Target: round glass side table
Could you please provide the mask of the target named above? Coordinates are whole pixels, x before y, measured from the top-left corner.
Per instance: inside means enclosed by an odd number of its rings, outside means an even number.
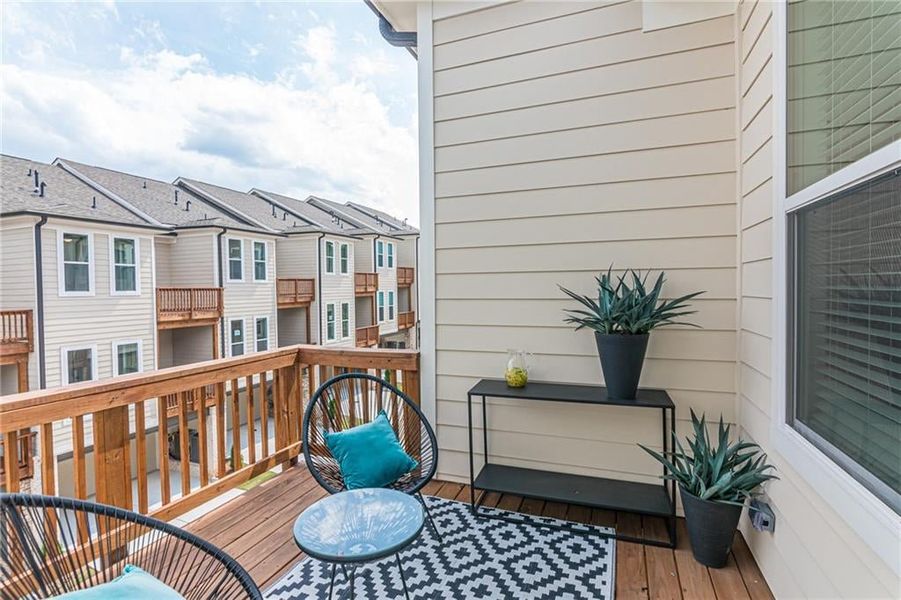
[[[321,499],[303,511],[294,524],[293,533],[298,547],[307,555],[332,565],[329,598],[332,597],[337,566],[340,566],[350,582],[350,595],[353,599],[355,570],[360,564],[377,560],[394,555],[399,569],[405,597],[409,596],[399,552],[411,544],[420,534],[424,525],[424,510],[417,499],[400,491],[378,488],[367,488],[341,492]]]

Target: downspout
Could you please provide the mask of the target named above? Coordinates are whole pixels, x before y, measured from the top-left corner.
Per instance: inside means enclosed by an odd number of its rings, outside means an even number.
[[[416,57],[415,49],[417,46],[417,32],[398,32],[372,3],[370,0],[363,0],[366,4],[377,16],[379,20],[379,30],[383,38],[391,45],[397,47],[407,48],[412,55]]]
[[[228,229],[222,227],[216,237],[217,259],[218,282],[218,286],[223,289],[223,299],[224,297],[224,285],[223,262],[222,246],[221,241]],[[220,317],[220,357],[225,358],[226,339],[225,316]],[[224,299],[223,301],[223,314],[224,312]]]
[[[44,300],[43,277],[42,244],[42,227],[46,224],[48,219],[47,215],[42,215],[40,219],[34,226],[35,264],[36,288],[36,328],[38,336],[38,355],[39,381],[40,389],[46,389],[46,370],[44,322]]]
[[[325,236],[325,233],[321,233],[317,239],[317,267],[318,271],[317,280],[317,309],[317,327],[318,331],[319,345],[323,345],[322,326],[323,303],[322,298],[322,255],[321,257],[322,240]]]

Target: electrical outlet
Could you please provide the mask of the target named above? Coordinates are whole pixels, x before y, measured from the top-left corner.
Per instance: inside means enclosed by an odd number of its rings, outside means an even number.
[[[766,531],[773,532],[775,528],[775,516],[769,504],[760,500],[753,499],[750,504],[749,517],[754,528],[759,531]]]

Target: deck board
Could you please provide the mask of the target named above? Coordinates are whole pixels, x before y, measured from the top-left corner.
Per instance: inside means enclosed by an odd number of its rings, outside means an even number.
[[[188,525],[189,530],[223,549],[245,567],[262,590],[266,590],[304,556],[294,543],[291,530],[297,515],[305,508],[326,494],[303,466],[297,466],[215,509]],[[693,560],[682,521],[679,525],[680,541],[676,551],[626,542],[617,542],[616,593],[618,600],[669,598],[680,600],[749,598],[755,600],[771,600],[773,596],[741,535],[737,533],[733,553],[724,569],[708,569]],[[488,493],[482,502],[486,506],[613,527],[632,535],[664,536],[663,521],[656,519],[642,519],[634,515],[550,502],[546,503],[504,494]],[[424,494],[465,502],[469,501],[470,487],[458,483],[431,481],[423,490]]]

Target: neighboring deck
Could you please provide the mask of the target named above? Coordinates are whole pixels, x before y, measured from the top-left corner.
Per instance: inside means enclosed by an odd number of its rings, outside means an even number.
[[[292,527],[297,516],[305,508],[326,494],[304,467],[293,468],[203,516],[187,528],[222,548],[240,562],[264,591],[303,557],[293,540]],[[679,520],[679,546],[674,550],[622,542],[617,542],[616,579],[616,597],[620,600],[638,598],[761,600],[773,597],[743,538],[737,533],[733,555],[724,569],[707,569],[695,561],[691,554],[683,522]],[[583,507],[523,499],[515,496],[491,494],[484,504],[504,509],[617,527],[636,536],[645,528],[644,535],[663,535],[663,522],[622,513],[587,509]],[[423,490],[426,494],[469,502],[469,487],[454,483],[433,481]]]

